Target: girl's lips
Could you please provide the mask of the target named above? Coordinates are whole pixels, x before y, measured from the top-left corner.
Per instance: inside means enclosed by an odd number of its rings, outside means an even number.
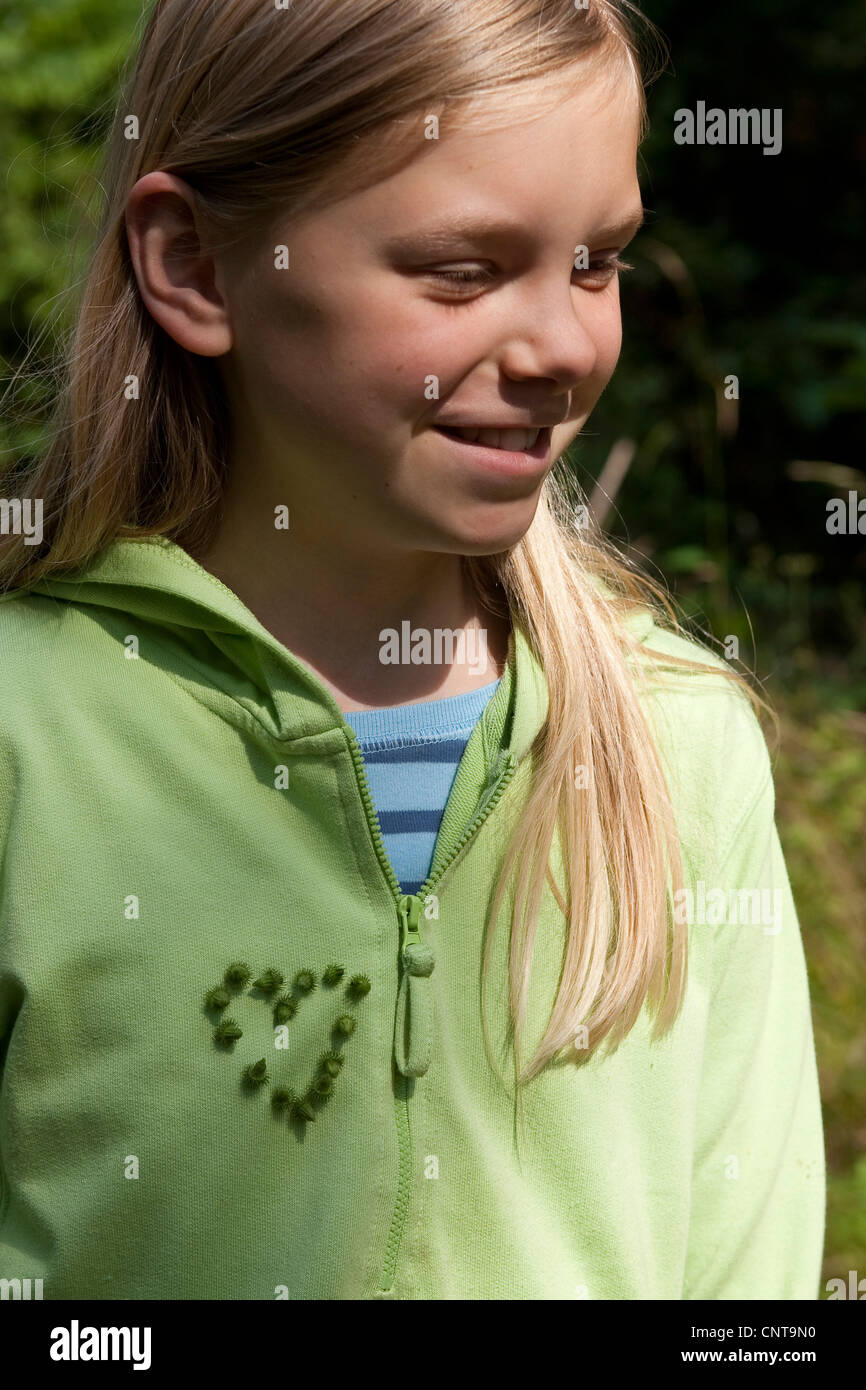
[[[466,462],[482,466],[487,470],[510,476],[529,475],[545,471],[538,464],[546,466],[549,461],[551,449],[551,427],[542,427],[535,444],[529,449],[513,451],[468,441],[445,427],[432,426],[438,433],[459,449]]]

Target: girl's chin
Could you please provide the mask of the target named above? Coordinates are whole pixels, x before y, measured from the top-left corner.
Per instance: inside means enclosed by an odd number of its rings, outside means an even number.
[[[450,519],[439,516],[429,518],[424,530],[428,530],[431,522],[442,539],[435,548],[462,555],[480,557],[497,554],[510,549],[521,541],[531,525],[537,506],[537,499],[524,499],[507,507],[499,506],[494,510],[499,514],[494,517],[490,515],[491,507],[479,508],[477,516],[473,516],[473,507],[469,505]]]

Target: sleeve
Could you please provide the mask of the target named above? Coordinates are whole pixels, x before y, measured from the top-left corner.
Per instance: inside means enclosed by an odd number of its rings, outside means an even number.
[[[799,924],[775,821],[775,797],[766,746],[761,739],[762,783],[721,862],[715,896],[706,885],[705,924],[696,910],[694,931],[712,933],[709,1010],[698,1100],[687,1253],[683,1289],[683,1299],[812,1300],[819,1298],[825,1218],[825,1156],[819,1088],[805,957]]]

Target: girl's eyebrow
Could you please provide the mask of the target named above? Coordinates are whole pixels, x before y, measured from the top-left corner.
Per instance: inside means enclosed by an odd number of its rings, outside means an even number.
[[[456,242],[463,240],[468,242],[512,240],[527,246],[534,238],[534,232],[521,223],[499,218],[474,217],[456,217],[444,225],[390,238],[385,243],[385,250],[393,254],[408,253],[435,253],[453,250]],[[646,221],[645,210],[639,206],[615,224],[599,229],[593,236],[592,241],[628,241]]]
[[[629,241],[646,222],[646,209],[639,207],[616,224],[603,228],[595,234],[593,240]]]
[[[388,240],[386,248],[390,251],[436,251],[453,249],[455,242],[462,240],[473,242],[484,240],[496,241],[510,239],[526,243],[531,242],[532,234],[523,224],[504,219],[473,217],[456,217],[439,226],[395,237]]]

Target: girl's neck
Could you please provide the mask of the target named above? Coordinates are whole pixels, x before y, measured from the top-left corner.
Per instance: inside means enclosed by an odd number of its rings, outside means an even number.
[[[484,609],[458,555],[405,550],[390,555],[347,555],[343,549],[304,547],[276,530],[264,545],[259,534],[245,544],[243,536],[224,527],[205,551],[194,552],[193,558],[230,588],[268,630],[321,680],[344,712],[428,701],[471,692],[496,680],[504,672],[511,622]]]

